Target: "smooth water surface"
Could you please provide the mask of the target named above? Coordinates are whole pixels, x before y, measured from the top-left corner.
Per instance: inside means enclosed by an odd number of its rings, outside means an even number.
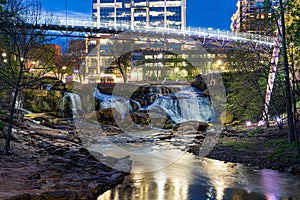
[[[229,163],[205,158],[198,158],[188,153],[180,154],[179,158],[168,166],[158,170],[150,172],[138,173],[132,173],[123,183],[113,190],[108,191],[98,197],[98,200],[172,200],[180,200],[195,199],[204,200],[215,199],[219,200],[226,199],[247,199],[252,200],[265,199],[269,200],[286,199],[300,199],[300,177],[286,173],[281,173],[271,170],[258,170],[238,164]],[[175,154],[180,152],[173,150]]]
[[[215,200],[232,199],[237,200],[241,199],[252,200],[265,199],[269,200],[290,199],[300,199],[300,176],[296,176],[286,173],[281,173],[271,170],[257,170],[253,168],[241,165],[203,158],[198,158],[191,154],[185,152],[187,146],[191,144],[195,136],[184,133],[170,139],[161,139],[161,131],[148,127],[152,130],[149,133],[145,130],[141,129],[133,130],[124,130],[124,134],[113,136],[99,135],[93,138],[92,142],[87,142],[86,144],[90,151],[100,153],[110,158],[112,157],[125,158],[129,156],[132,161],[131,173],[122,184],[98,197],[98,200]],[[202,96],[201,93],[190,89],[183,89],[176,93],[176,99],[173,95],[157,97],[151,106],[146,107],[151,110],[152,106],[158,107],[165,111],[175,122],[182,122],[188,120],[209,121],[213,119],[214,111],[210,108],[208,99]],[[122,99],[112,100],[106,95],[99,94],[95,97],[100,99],[102,104],[106,107],[111,106],[115,108],[123,115],[131,110],[129,101]],[[218,135],[218,130],[208,131],[201,147],[201,153],[207,153],[211,150]],[[107,164],[116,169],[122,170],[123,164],[110,163],[109,158]],[[129,166],[124,168],[131,170]]]

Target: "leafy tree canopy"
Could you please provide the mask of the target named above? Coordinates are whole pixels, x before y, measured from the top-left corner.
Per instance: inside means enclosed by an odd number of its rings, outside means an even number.
[[[288,34],[291,39],[295,44],[295,46],[300,46],[300,6],[300,0],[294,0],[292,1],[288,1],[287,4],[287,10],[286,21],[287,30]]]

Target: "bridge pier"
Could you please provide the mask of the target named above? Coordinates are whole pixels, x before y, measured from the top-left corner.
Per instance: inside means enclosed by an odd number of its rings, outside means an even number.
[[[275,42],[275,47],[274,45],[272,56],[270,69],[269,74],[267,87],[265,99],[265,106],[264,108],[262,120],[268,123],[269,121],[268,115],[270,102],[273,89],[274,85],[275,78],[278,64],[278,60],[280,52],[280,48],[281,40],[280,36],[277,36]]]

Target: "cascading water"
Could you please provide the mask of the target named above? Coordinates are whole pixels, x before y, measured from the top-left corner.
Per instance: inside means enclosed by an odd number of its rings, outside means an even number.
[[[191,120],[195,120],[205,122],[209,122],[213,120],[214,114],[213,110],[210,106],[210,100],[208,96],[204,96],[202,92],[195,88],[191,87],[182,88],[182,90],[170,95],[166,96],[159,96],[154,102],[154,103],[144,109],[150,109],[154,107],[158,107],[162,109],[174,122],[178,123]]]
[[[128,100],[121,97],[104,94],[100,93],[99,89],[95,89],[94,95],[99,102],[100,100],[100,109],[110,108],[114,108],[124,117],[128,113],[132,111],[137,110],[132,108],[132,104],[130,102],[134,103],[134,102],[138,103],[138,109],[142,110],[146,110],[159,109],[164,111],[174,122],[178,123],[191,120],[195,120],[205,122],[209,122],[213,121],[214,117],[214,112],[210,105],[210,97],[203,95],[202,91],[192,87],[184,87],[179,91],[175,93],[167,95],[161,95],[160,90],[156,94],[157,97],[152,100],[151,105],[141,107],[137,101],[134,100]],[[149,91],[153,96],[154,90]],[[148,92],[145,96],[150,94]]]
[[[80,96],[78,94],[67,92],[69,93],[65,93],[65,94],[60,101],[58,106],[60,111],[65,111],[66,105],[70,103],[70,108],[72,112],[73,116],[77,116],[78,115],[78,111],[82,111],[82,105]]]
[[[130,101],[132,109],[132,111],[140,110],[142,108],[139,102],[131,99]]]
[[[128,113],[132,111],[133,110],[129,100],[127,100],[123,98],[101,93],[96,87],[94,94],[95,98],[99,101],[100,101],[100,105],[99,109],[115,108],[121,115],[123,117]]]

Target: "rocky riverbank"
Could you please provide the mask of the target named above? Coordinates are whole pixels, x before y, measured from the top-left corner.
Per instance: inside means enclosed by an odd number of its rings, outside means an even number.
[[[229,127],[221,133],[215,146],[206,157],[227,162],[240,163],[246,165],[255,167],[259,169],[266,168],[281,171],[285,171],[300,175],[300,156],[297,152],[295,143],[288,143],[287,137],[288,135],[288,128],[279,129],[275,126],[269,128],[263,127],[249,127],[238,126],[234,127]],[[192,153],[197,154],[199,150],[198,146],[188,150]]]
[[[81,147],[79,139],[74,135],[70,135],[68,132],[56,129],[52,129],[31,123],[27,121],[22,125],[17,127],[13,130],[12,155],[2,155],[0,158],[0,199],[10,200],[23,199],[21,200],[40,199],[67,199],[95,199],[101,194],[107,190],[111,189],[123,181],[127,173],[116,170],[104,165],[92,156],[87,149]],[[115,159],[115,162],[126,162],[129,166],[131,161],[126,158],[120,160]],[[3,148],[4,140],[2,135],[0,142],[1,149]],[[101,160],[109,159],[102,155]]]

